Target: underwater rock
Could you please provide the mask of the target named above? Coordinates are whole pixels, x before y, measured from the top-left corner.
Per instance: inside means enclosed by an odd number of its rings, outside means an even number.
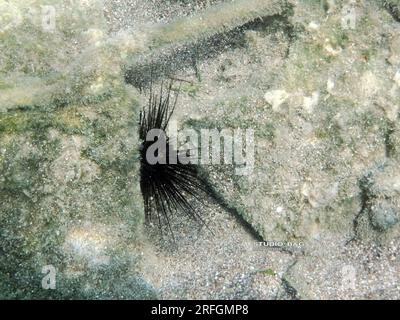
[[[398,210],[395,206],[390,205],[387,201],[380,201],[375,203],[371,207],[371,222],[374,228],[380,231],[385,231],[392,227],[398,223],[400,218]]]
[[[101,1],[87,1],[81,6],[70,6],[56,0],[42,12],[43,1],[0,2],[0,49],[2,53],[0,71],[0,298],[111,299],[144,299],[157,297],[157,278],[169,276],[155,274],[152,284],[144,272],[152,263],[143,258],[143,245],[147,240],[143,234],[144,210],[140,189],[138,121],[142,102],[141,91],[126,84],[128,72],[138,79],[153,79],[137,66],[143,57],[150,56],[155,66],[167,56],[167,64],[177,67],[167,75],[182,78],[180,111],[175,114],[181,123],[198,130],[205,128],[254,130],[254,161],[245,175],[237,175],[236,165],[205,166],[204,174],[215,190],[215,196],[226,214],[236,213],[240,227],[246,227],[255,239],[276,242],[302,243],[301,249],[284,248],[296,262],[285,261],[287,271],[274,276],[274,290],[280,286],[286,298],[398,297],[398,261],[392,257],[398,255],[400,179],[400,126],[398,122],[400,25],[396,20],[397,1],[376,1],[352,2],[357,14],[354,25],[343,26],[343,3],[336,1],[311,1],[243,0],[219,2],[197,12],[123,30],[114,30],[107,22]],[[256,297],[252,285],[262,294],[270,281],[252,281],[265,276],[258,273],[237,278],[229,287],[233,296]],[[350,270],[361,280],[355,289],[343,283],[343,274]],[[190,281],[179,283],[176,275],[173,279],[174,291],[183,295]],[[196,49],[209,50],[211,45],[220,46],[212,54],[197,60]],[[215,262],[236,256],[235,247],[228,253],[214,253]],[[229,46],[217,42],[220,35],[230,38]],[[169,259],[167,250],[157,261],[161,265]],[[208,255],[210,243],[204,243],[202,258]],[[181,268],[189,274],[195,259]],[[195,238],[189,230],[186,235],[191,242]],[[230,235],[228,226],[220,231]],[[167,78],[160,70],[156,77]],[[372,270],[366,268],[368,257]]]

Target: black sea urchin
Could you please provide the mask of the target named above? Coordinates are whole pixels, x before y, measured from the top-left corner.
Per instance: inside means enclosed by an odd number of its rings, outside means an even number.
[[[148,105],[140,114],[140,131],[139,133],[142,143],[140,151],[141,155],[140,183],[141,191],[144,201],[144,205],[146,221],[151,221],[154,215],[156,215],[160,228],[163,220],[166,221],[171,232],[173,235],[169,221],[171,215],[179,211],[203,223],[202,219],[188,199],[188,197],[201,203],[202,202],[201,193],[207,192],[205,182],[200,176],[198,170],[198,166],[192,163],[184,164],[179,160],[179,153],[182,152],[175,149],[166,133],[168,124],[176,105],[178,94],[177,92],[174,99],[172,96],[172,83],[170,83],[165,90],[162,84],[159,95],[155,94],[151,87]],[[158,148],[154,155],[162,160],[155,163],[149,160],[149,152],[155,142],[163,140],[164,148]],[[149,131],[158,132],[152,141],[147,141]]]

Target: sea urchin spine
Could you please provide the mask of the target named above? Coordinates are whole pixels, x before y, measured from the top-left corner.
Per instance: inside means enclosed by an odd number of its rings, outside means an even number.
[[[148,105],[140,114],[140,130],[139,134],[142,141],[140,152],[141,153],[140,186],[144,201],[144,205],[146,221],[152,221],[154,213],[157,218],[159,226],[161,227],[164,219],[173,235],[170,224],[170,216],[175,212],[180,211],[188,215],[198,221],[204,223],[202,219],[188,199],[188,197],[202,203],[201,192],[207,193],[206,185],[199,174],[197,165],[191,163],[187,164],[183,164],[180,160],[179,153],[182,152],[175,149],[166,133],[167,126],[177,103],[178,93],[172,99],[172,82],[165,90],[161,84],[160,95],[155,94],[151,87]],[[165,148],[153,148],[157,142]],[[152,161],[157,158],[159,161]]]

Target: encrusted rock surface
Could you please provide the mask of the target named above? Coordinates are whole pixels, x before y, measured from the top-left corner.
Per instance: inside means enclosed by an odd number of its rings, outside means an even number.
[[[7,298],[187,298],[316,299],[399,298],[400,252],[400,46],[399,1],[319,1],[293,0],[289,1],[249,0],[249,9],[242,0],[233,5],[228,1],[140,1],[50,1],[43,10],[43,1],[0,1],[0,198],[0,298]],[[172,78],[181,80],[181,92],[174,118],[181,127],[255,130],[255,163],[248,175],[239,175],[233,165],[204,166],[203,171],[217,196],[205,200],[206,205],[199,209],[211,231],[179,214],[171,220],[176,240],[153,226],[144,225],[143,205],[139,185],[139,142],[137,128],[140,108],[146,103],[146,84],[151,76],[155,82]],[[50,265],[56,269],[56,289],[48,290],[42,288],[43,267]],[[280,243],[279,248],[265,247],[265,242]],[[50,15],[55,25],[42,17]],[[224,11],[224,19],[215,18]]]

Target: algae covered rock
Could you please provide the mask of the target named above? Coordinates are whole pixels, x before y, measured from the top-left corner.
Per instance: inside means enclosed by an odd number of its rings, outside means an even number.
[[[139,189],[139,163],[137,127],[140,104],[139,92],[125,83],[125,72],[134,72],[138,53],[153,53],[156,59],[166,52],[200,43],[206,39],[234,30],[263,16],[279,14],[287,7],[286,1],[238,0],[231,4],[223,1],[190,17],[176,17],[169,23],[136,26],[116,31],[103,1],[31,1],[0,1],[0,49],[2,53],[0,68],[0,187],[2,197],[1,212],[1,260],[2,296],[9,298],[28,298],[129,297],[142,298],[152,296],[152,289],[140,275],[141,263],[140,252],[143,217],[142,200]],[[55,279],[58,290],[46,290],[46,285],[53,289]]]
[[[79,287],[84,286],[79,279],[88,273],[95,274],[97,269],[108,268],[107,277],[98,277],[106,281],[123,277],[119,272],[113,273],[111,265],[125,263],[129,271],[125,274],[135,274],[140,260],[138,250],[135,246],[139,243],[143,218],[142,201],[138,184],[138,138],[136,133],[137,103],[133,95],[128,93],[90,106],[70,106],[52,113],[27,111],[17,111],[0,114],[1,132],[1,188],[2,198],[1,223],[1,243],[2,247],[1,264],[2,275],[10,281],[2,281],[3,286],[9,283],[20,290],[2,290],[2,294],[12,297],[15,291],[17,297],[28,297],[33,284],[29,280],[37,284],[36,291],[40,291],[41,267],[52,264],[57,270],[57,280],[61,288],[55,295],[64,296],[62,277],[70,282],[74,280]],[[71,288],[67,287],[66,298],[69,290],[80,291],[71,284]],[[114,296],[118,296],[117,288]],[[26,280],[31,286],[26,286]]]
[[[144,298],[154,295],[153,290],[140,275],[140,247],[143,210],[138,181],[138,144],[137,123],[140,106],[137,91],[123,84],[119,66],[114,70],[111,60],[104,61],[105,55],[89,56],[78,66],[75,60],[83,50],[91,51],[98,46],[106,30],[99,1],[87,2],[87,6],[66,5],[63,1],[44,2],[2,1],[0,37],[2,57],[0,71],[0,185],[1,200],[0,219],[0,257],[1,297],[6,298]]]
[[[180,297],[365,298],[398,297],[398,241],[400,236],[399,195],[400,141],[400,26],[398,22],[398,1],[314,1],[298,0],[173,1],[157,6],[157,1],[137,1],[136,21],[129,14],[119,17],[109,10],[132,12],[136,7],[128,1],[0,1],[0,297],[5,298],[101,299],[153,299],[160,293],[165,297]],[[179,103],[173,117],[181,128],[238,134],[244,143],[234,155],[249,162],[200,164],[210,191],[210,207],[196,208],[211,225],[217,224],[218,236],[204,236],[178,215],[170,222],[178,227],[177,250],[150,227],[144,233],[144,213],[140,185],[138,119],[146,97],[146,86],[172,80],[180,83]],[[279,243],[277,252],[254,246],[260,243]],[[193,283],[204,283],[202,290],[193,287]],[[195,239],[204,239],[200,250]],[[218,150],[222,160],[227,150]]]
[[[279,39],[276,35],[270,40],[266,36],[271,30],[271,24],[256,31],[264,38],[264,46],[284,49],[291,39],[289,53],[284,50],[275,54],[275,64],[262,65],[263,57],[249,37],[246,49],[248,55],[254,57],[245,67],[236,65],[237,79],[218,84],[225,90],[221,96],[221,102],[199,107],[209,111],[188,123],[198,128],[253,128],[255,133],[255,161],[253,173],[238,177],[233,167],[226,166],[224,170],[214,168],[210,178],[231,205],[235,207],[254,227],[264,239],[280,241],[318,241],[329,234],[340,234],[343,245],[352,236],[353,220],[362,206],[359,184],[366,170],[387,158],[395,158],[397,153],[397,133],[398,113],[395,108],[398,103],[399,89],[393,78],[397,70],[391,66],[383,67],[392,42],[388,42],[386,49],[377,50],[376,36],[384,29],[396,42],[394,32],[400,27],[382,10],[377,12],[374,4],[353,4],[352,10],[356,13],[357,22],[353,27],[343,24],[342,15],[345,4],[337,4],[329,9],[316,3],[304,1],[294,6],[294,15],[288,18],[297,37]],[[229,59],[233,61],[239,56],[232,53]],[[214,67],[204,66],[205,72]],[[255,75],[249,69],[257,70]]]

